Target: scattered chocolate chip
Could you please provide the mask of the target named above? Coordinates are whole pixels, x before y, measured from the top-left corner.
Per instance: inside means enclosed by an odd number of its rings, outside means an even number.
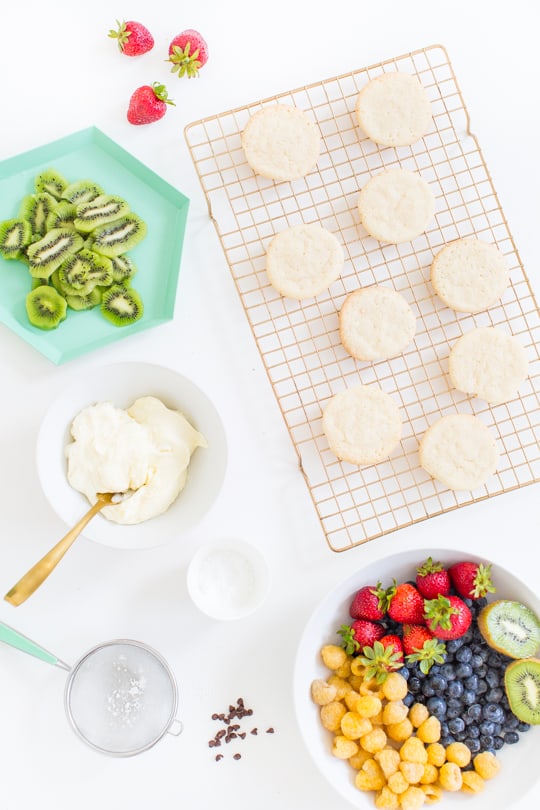
[[[253,712],[253,710],[251,709],[247,709],[246,711],[246,715],[248,716],[252,716]]]
[[[273,727],[269,727],[266,731],[266,733],[271,734],[275,733],[274,732],[274,728]]]
[[[226,732],[224,729],[222,729],[218,731],[216,735],[216,739],[221,739],[224,735],[225,737]]]
[[[244,707],[244,702],[243,698],[239,697],[237,701],[237,705],[241,707]]]
[[[237,753],[233,755],[233,759],[238,760],[241,758],[241,754]]]
[[[238,735],[241,739],[245,739],[246,736],[246,732],[242,732],[244,733],[239,733]]]
[[[217,713],[213,713],[215,714],[212,714],[211,718],[212,720],[216,720],[219,719],[219,715]]]
[[[215,740],[209,740],[208,743],[208,745],[210,748],[215,747],[216,743]]]
[[[252,729],[250,733],[253,735],[257,735],[258,734],[258,730],[256,726],[255,728]]]
[[[217,754],[215,758],[215,760],[216,762],[221,760],[222,758],[223,760],[223,754]]]

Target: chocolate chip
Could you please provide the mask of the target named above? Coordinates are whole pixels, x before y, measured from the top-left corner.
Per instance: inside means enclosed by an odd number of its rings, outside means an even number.
[[[256,726],[255,728],[252,729],[250,733],[253,735],[257,735],[258,734],[258,730]]]
[[[215,714],[212,714],[211,718],[212,720],[216,720],[219,719],[219,715],[217,713],[213,713]]]
[[[222,758],[223,760],[223,754],[217,754],[215,758],[215,760],[216,762],[221,760]]]
[[[241,758],[241,754],[237,753],[233,755],[233,759],[238,760]]]
[[[274,728],[273,727],[269,727],[266,731],[266,733],[271,734],[275,733],[274,732]]]
[[[239,735],[238,735],[241,739],[245,739],[246,735],[246,734],[244,731],[243,733],[239,733]]]

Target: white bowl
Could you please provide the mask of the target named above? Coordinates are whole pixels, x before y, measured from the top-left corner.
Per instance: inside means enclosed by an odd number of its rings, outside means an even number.
[[[264,557],[256,547],[242,540],[232,539],[209,542],[198,550],[192,559],[187,572],[187,586],[191,599],[200,610],[212,618],[222,620],[240,619],[253,613],[263,602],[269,589],[269,571]]]
[[[86,497],[72,488],[68,482],[65,449],[71,438],[70,429],[73,419],[84,407],[99,402],[109,401],[118,407],[127,408],[138,397],[150,395],[159,398],[168,407],[180,410],[195,428],[205,436],[209,447],[196,449],[191,459],[186,486],[174,503],[161,515],[136,525],[119,525],[98,514],[94,517],[81,534],[96,542],[118,548],[142,549],[161,545],[181,536],[204,516],[219,493],[225,474],[227,459],[227,446],[223,424],[214,406],[205,393],[187,378],[171,369],[147,363],[126,362],[91,369],[82,374],[52,402],[45,415],[38,434],[36,454],[37,472],[45,495],[56,514],[68,526],[73,526],[90,507]]]
[[[393,577],[401,581],[414,579],[416,566],[429,556],[448,564],[463,560],[491,561],[451,550],[429,549],[402,552],[359,569],[331,590],[313,612],[303,632],[296,655],[294,675],[294,697],[297,719],[305,744],[319,771],[339,794],[357,808],[374,810],[374,792],[360,792],[354,785],[354,771],[348,763],[334,757],[331,753],[332,734],[322,727],[317,706],[312,701],[310,694],[311,681],[316,678],[326,678],[331,674],[321,662],[320,649],[326,643],[339,644],[340,639],[336,632],[343,623],[350,624],[349,607],[354,593],[361,587],[381,580],[384,585],[390,585]],[[487,784],[485,790],[473,799],[444,791],[441,808],[472,802],[475,810],[506,810],[523,797],[534,785],[538,779],[538,747],[540,743],[540,728],[533,728],[521,735],[519,743],[505,746],[496,754],[502,765],[499,775]],[[540,601],[529,588],[509,572],[493,562],[492,573],[497,589],[496,597],[520,600],[540,615]]]

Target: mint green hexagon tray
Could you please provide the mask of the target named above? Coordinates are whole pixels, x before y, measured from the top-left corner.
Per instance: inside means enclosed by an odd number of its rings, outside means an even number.
[[[54,167],[71,182],[80,179],[92,179],[101,185],[107,193],[118,194],[127,200],[132,210],[145,220],[148,230],[146,238],[129,253],[137,265],[138,271],[131,284],[143,296],[144,316],[132,325],[117,327],[107,321],[97,309],[77,312],[68,309],[68,317],[54,330],[46,331],[35,328],[28,321],[25,308],[25,297],[32,285],[27,267],[21,262],[0,258],[0,321],[55,364],[59,364],[133,334],[156,326],[173,318],[178,279],[189,203],[189,199],[131,155],[97,128],[91,127],[0,162],[0,221],[16,216],[23,197],[34,190],[34,177],[43,169]]]

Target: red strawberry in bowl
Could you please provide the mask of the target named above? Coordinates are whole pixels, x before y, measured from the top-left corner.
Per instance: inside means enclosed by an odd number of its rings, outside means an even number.
[[[141,23],[134,21],[125,21],[121,23],[117,19],[117,30],[110,29],[108,36],[117,39],[118,48],[122,54],[129,56],[136,56],[141,55],[151,50],[154,45],[154,40],[152,35],[148,29]]]
[[[398,662],[399,664],[403,664],[404,651],[402,638],[394,634],[386,634],[379,640],[385,649],[391,649],[393,655],[395,655],[394,661]]]
[[[362,651],[364,647],[372,647],[375,642],[380,640],[384,636],[385,632],[383,626],[367,620],[360,619],[355,621],[350,625],[342,625],[338,633],[342,638],[342,645],[348,654],[351,655]]]
[[[425,617],[427,626],[438,639],[448,640],[460,638],[467,632],[472,621],[472,614],[465,602],[459,597],[453,595],[445,596],[440,595],[435,599],[425,601]]]
[[[176,72],[179,78],[186,76],[189,78],[197,77],[200,69],[205,65],[208,60],[208,47],[206,42],[200,33],[193,29],[186,29],[174,38],[169,45],[169,56],[168,60],[172,65],[171,72]]]
[[[373,621],[377,621],[383,618],[386,612],[387,599],[386,598],[386,590],[383,589],[379,581],[376,586],[365,586],[359,589],[352,600],[349,611],[350,615],[353,619],[367,619]]]
[[[128,120],[131,124],[140,125],[151,123],[160,119],[164,116],[167,109],[167,105],[174,105],[173,101],[169,99],[165,86],[156,82],[151,85],[145,85],[137,88],[132,95],[129,104],[127,115]]]
[[[453,586],[456,592],[463,598],[477,599],[486,596],[487,593],[494,593],[496,589],[493,585],[491,577],[491,565],[486,566],[482,564],[469,561],[463,561],[454,564],[448,570],[449,575]]]
[[[407,663],[413,663],[418,661],[421,671],[427,674],[434,663],[441,664],[445,661],[446,646],[436,638],[427,627],[419,625],[405,625],[403,633],[403,646]]]
[[[449,573],[439,561],[433,561],[431,556],[417,568],[416,585],[423,598],[430,599],[436,598],[439,594],[448,595],[450,591],[451,583]]]
[[[397,584],[394,579],[394,584],[387,590],[388,604],[388,616],[395,621],[404,624],[424,624],[424,599],[416,587],[409,583],[405,583]]]
[[[365,677],[367,680],[374,679],[379,683],[383,683],[387,678],[389,673],[400,669],[403,665],[403,649],[399,637],[389,635],[382,638],[378,641],[374,642],[373,646],[365,646],[360,661],[366,668]],[[396,649],[396,642],[398,646]]]

